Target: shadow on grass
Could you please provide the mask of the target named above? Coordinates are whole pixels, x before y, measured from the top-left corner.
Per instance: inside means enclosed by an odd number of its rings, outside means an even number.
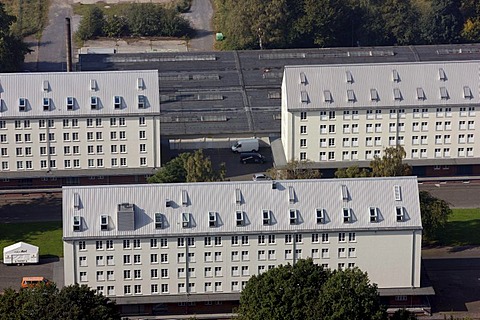
[[[431,247],[431,248],[447,246],[454,247],[449,251],[456,252],[467,250],[473,247],[480,245],[480,219],[473,219],[475,220],[459,221],[450,221],[444,229],[438,231],[435,236],[435,239],[426,243],[426,247]]]
[[[0,224],[0,250],[3,251],[3,248],[20,241],[26,242],[39,247],[40,251],[40,257],[45,258],[57,258],[63,255],[62,228],[62,222],[57,221],[53,222],[43,222],[21,223],[14,223]]]

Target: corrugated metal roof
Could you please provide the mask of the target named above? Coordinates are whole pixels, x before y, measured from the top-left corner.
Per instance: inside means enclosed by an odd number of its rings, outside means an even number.
[[[480,80],[479,76],[480,66],[480,61],[434,62],[374,64],[333,65],[285,66],[283,83],[286,87],[287,93],[287,106],[289,110],[304,109],[326,109],[352,107],[374,108],[379,107],[404,106],[453,105],[469,105],[480,102],[479,94]],[[299,92],[306,92],[309,98],[307,105],[298,101]],[[305,84],[300,84],[298,79],[300,73],[310,80]],[[331,92],[331,99],[325,99],[325,92]],[[377,92],[376,99],[372,98],[372,89]]]
[[[67,187],[63,187],[63,211],[64,237],[87,237],[150,236],[190,234],[218,234],[240,232],[245,233],[298,231],[313,230],[328,230],[421,228],[417,181],[416,177],[402,177],[400,178],[371,178],[306,180],[225,182],[139,185]],[[135,204],[135,229],[122,231],[116,225],[118,204]],[[82,221],[82,232],[73,232],[73,221],[75,216],[80,217]],[[162,213],[164,221],[162,229],[155,229],[155,213]],[[101,214],[110,216],[108,231],[101,230]],[[325,209],[325,224],[317,224],[317,212],[318,208]],[[370,207],[377,207],[379,214],[377,222],[371,222]],[[405,207],[405,221],[397,221],[397,207]],[[344,223],[343,208],[350,208],[352,222]],[[217,222],[213,228],[209,223],[209,212],[216,212]],[[269,211],[272,224],[264,225],[263,209]],[[395,185],[401,188],[401,200],[395,200]],[[244,223],[237,224],[237,211],[243,212]],[[290,208],[296,210],[296,223],[291,223]],[[185,217],[184,213],[190,214],[188,224],[184,224]],[[237,200],[241,192],[241,201]]]
[[[0,118],[14,117],[42,117],[46,118],[55,117],[66,117],[108,115],[118,115],[136,113],[142,113],[147,114],[160,112],[158,70],[149,70],[147,71],[125,71],[48,73],[22,73],[0,74]],[[140,102],[144,103],[143,108],[139,106]],[[21,106],[23,101],[26,106]],[[114,102],[120,102],[119,106]]]

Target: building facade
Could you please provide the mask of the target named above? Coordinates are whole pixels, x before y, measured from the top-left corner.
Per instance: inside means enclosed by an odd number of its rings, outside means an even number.
[[[116,300],[119,305],[139,304],[145,313],[169,303],[212,303],[238,301],[240,292],[250,277],[282,264],[293,263],[299,259],[310,257],[325,268],[338,269],[357,267],[367,272],[372,282],[377,283],[384,296],[409,296],[420,289],[420,267],[422,230],[416,177],[396,178],[230,182],[109,186],[63,187],[63,225],[65,284],[85,284]]]
[[[53,181],[64,180],[61,184],[77,184],[81,177],[98,178],[127,174],[144,176],[160,166],[160,107],[158,87],[158,71],[149,71],[95,72],[67,73],[40,73],[0,74],[0,171],[3,179],[1,183],[5,186],[16,186],[19,181],[24,185],[49,184]]]
[[[480,80],[478,76],[480,69],[480,61],[459,61],[455,62],[432,62],[346,65],[285,66],[282,88],[282,143],[287,160],[310,160],[321,168],[337,168],[358,165],[367,167],[375,155],[381,156],[384,148],[399,145],[403,146],[406,152],[406,161],[412,165],[416,174],[435,176],[480,174],[480,149],[474,144],[479,135]]]

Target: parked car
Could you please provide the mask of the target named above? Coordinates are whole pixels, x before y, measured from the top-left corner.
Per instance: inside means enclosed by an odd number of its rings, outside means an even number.
[[[265,174],[263,173],[257,173],[255,174],[254,174],[252,179],[254,180],[252,181],[260,181],[271,180],[271,178]]]
[[[46,278],[42,277],[23,277],[22,280],[21,284],[21,288],[29,288],[34,287],[43,283],[47,286],[50,282]]]
[[[240,162],[244,164],[251,163],[262,163],[262,164],[266,162],[265,157],[258,153],[254,152],[246,152],[240,154]]]

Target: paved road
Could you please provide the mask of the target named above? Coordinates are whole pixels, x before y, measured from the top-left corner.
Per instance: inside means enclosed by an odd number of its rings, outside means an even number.
[[[193,0],[191,8],[189,12],[184,15],[191,23],[193,28],[196,30],[196,34],[194,38],[189,42],[189,51],[212,51],[214,42],[214,34],[212,26],[213,8],[210,0]]]
[[[420,190],[424,190],[430,192],[433,196],[437,197],[446,201],[450,204],[452,208],[480,208],[480,184],[476,183],[465,184],[460,182],[451,182],[444,184],[423,184],[419,185]]]

